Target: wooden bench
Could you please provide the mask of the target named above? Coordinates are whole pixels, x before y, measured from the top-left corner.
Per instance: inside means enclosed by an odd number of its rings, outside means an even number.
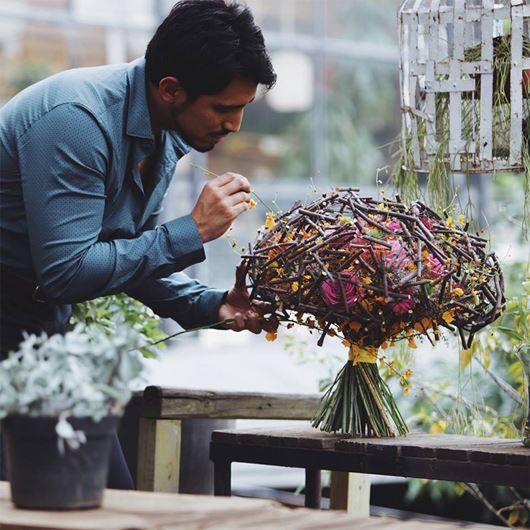
[[[145,388],[142,398],[138,443],[137,484],[139,490],[166,492],[179,492],[179,482],[180,458],[183,420],[207,418],[214,419],[310,420],[319,402],[320,395],[309,395],[237,392],[217,392],[196,390],[163,388],[155,386]],[[347,509],[361,515],[368,515],[370,482],[368,475],[333,472],[331,478],[330,502],[333,509]],[[314,497],[320,498],[320,473],[309,467],[306,471],[306,504],[314,503]],[[204,454],[204,458],[208,459],[208,454]]]
[[[323,469],[335,471],[363,473],[493,484],[526,488],[530,487],[530,449],[522,446],[521,441],[467,436],[413,433],[405,437],[391,438],[352,438],[342,435],[326,433],[312,428],[264,428],[217,431],[213,433],[210,454],[215,466],[215,495],[231,495],[230,468],[232,462],[242,462],[304,468],[319,472]],[[320,507],[318,492],[314,491],[309,506]]]

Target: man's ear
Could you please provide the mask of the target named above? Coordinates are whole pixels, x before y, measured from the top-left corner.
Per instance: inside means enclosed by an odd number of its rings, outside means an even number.
[[[186,92],[178,80],[174,77],[169,76],[161,79],[158,85],[158,92],[162,102],[173,105],[175,104],[179,105],[185,103],[187,100],[187,96]]]

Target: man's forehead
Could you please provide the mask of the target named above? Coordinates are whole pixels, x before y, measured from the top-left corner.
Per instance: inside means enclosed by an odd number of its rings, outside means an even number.
[[[209,97],[218,104],[226,106],[243,106],[253,101],[256,95],[257,89],[257,83],[243,79],[233,79],[224,90]]]

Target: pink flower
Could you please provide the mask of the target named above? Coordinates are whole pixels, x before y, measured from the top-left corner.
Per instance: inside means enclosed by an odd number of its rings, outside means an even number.
[[[412,261],[407,252],[399,240],[392,240],[388,242],[393,248],[387,253],[386,260],[387,268],[399,267],[401,269],[408,267],[408,265],[412,263]]]
[[[433,227],[434,226],[432,220],[428,217],[424,216],[420,216],[420,219],[424,226],[429,230],[431,230]]]
[[[348,308],[364,297],[364,291],[359,285],[359,279],[352,274],[353,273],[343,272],[340,273],[342,284],[342,288],[344,292],[344,298],[348,307]],[[321,289],[324,300],[329,306],[336,307],[344,307],[344,303],[340,284],[337,278],[333,280],[325,280],[322,284]]]
[[[414,307],[414,303],[412,299],[408,298],[409,299],[403,299],[391,304],[391,308],[394,313],[394,314],[399,315],[406,313]]]
[[[429,253],[423,261],[423,263],[429,274],[431,276],[439,277],[445,274],[445,268],[443,264],[435,257],[430,253]]]
[[[401,229],[401,224],[396,220],[391,220],[386,226],[386,228],[395,232]]]

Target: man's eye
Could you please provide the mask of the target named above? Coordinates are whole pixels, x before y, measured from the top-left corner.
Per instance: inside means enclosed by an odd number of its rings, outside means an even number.
[[[231,112],[232,109],[224,107],[217,107],[215,108],[216,112],[226,114],[230,112]]]

